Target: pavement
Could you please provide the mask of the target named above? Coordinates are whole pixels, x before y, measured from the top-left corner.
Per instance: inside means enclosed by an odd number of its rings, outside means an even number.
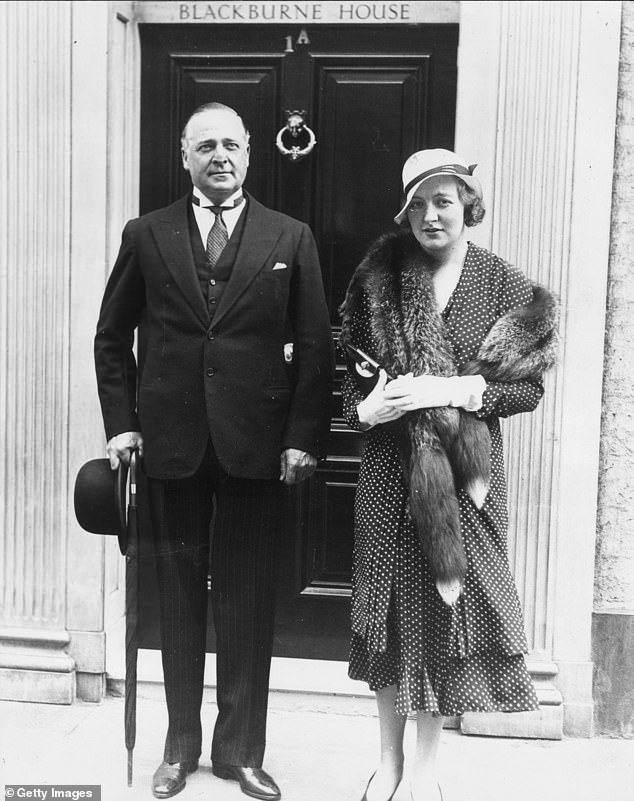
[[[0,798],[52,798],[50,787],[62,785],[100,785],[102,801],[151,801],[150,780],[161,758],[166,719],[161,687],[139,689],[133,787],[126,787],[126,752],[123,739],[123,698],[108,695],[99,705],[77,701],[71,707],[19,702],[0,702]],[[439,777],[445,801],[634,801],[634,739],[599,739],[527,740],[466,736],[454,729],[443,729],[439,761]],[[284,801],[360,801],[378,753],[378,726],[373,699],[330,695],[271,692],[265,766],[280,785]],[[213,777],[208,754],[216,711],[213,690],[206,690],[203,708],[204,755],[199,770],[188,778],[186,788],[178,795],[179,801],[239,801],[244,798],[237,784]],[[44,785],[49,795],[27,793],[4,785]],[[412,718],[406,726],[406,754],[412,754],[416,724]],[[406,774],[393,801],[410,801],[406,759]]]

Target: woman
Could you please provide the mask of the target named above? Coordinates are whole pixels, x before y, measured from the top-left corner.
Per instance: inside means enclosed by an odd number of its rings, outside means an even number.
[[[413,801],[437,801],[441,796],[434,769],[444,716],[460,715],[466,711],[521,711],[538,709],[536,694],[525,664],[527,645],[518,595],[508,565],[506,492],[499,418],[534,410],[543,394],[542,373],[555,362],[557,310],[554,298],[495,255],[467,241],[467,230],[485,216],[480,183],[467,163],[451,151],[436,149],[416,152],[403,167],[404,206],[395,218],[401,229],[377,239],[355,271],[342,306],[342,345],[353,354],[344,386],[344,412],[351,427],[369,431],[355,502],[355,539],[350,677],[368,682],[377,697],[381,746],[379,766],[369,781],[362,801],[387,801],[394,795],[403,775],[403,736],[407,713],[417,713],[417,743],[410,781]],[[368,386],[368,367],[373,357],[381,367],[375,387]]]

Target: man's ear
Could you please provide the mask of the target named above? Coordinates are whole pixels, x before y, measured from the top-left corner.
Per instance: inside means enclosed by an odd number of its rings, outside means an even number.
[[[188,161],[186,149],[182,148],[181,151],[182,162],[184,169],[188,170]]]

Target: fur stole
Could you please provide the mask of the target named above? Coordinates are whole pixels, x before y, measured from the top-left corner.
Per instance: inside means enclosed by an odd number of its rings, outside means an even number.
[[[382,236],[373,244],[353,275],[342,307],[342,344],[353,344],[351,328],[355,314],[368,313],[369,332],[378,352],[372,354],[391,376],[409,373],[442,376],[482,374],[486,381],[508,381],[538,377],[555,362],[557,346],[557,303],[548,291],[535,284],[533,302],[498,319],[482,343],[476,359],[457,370],[442,318],[438,312],[431,276],[425,268],[425,254],[409,230]],[[453,407],[435,407],[411,412],[389,425],[395,438],[409,491],[409,511],[434,578],[441,582],[464,581],[466,561],[460,530],[457,490],[465,489],[479,508],[484,501],[490,478],[490,437],[487,423],[473,414]]]

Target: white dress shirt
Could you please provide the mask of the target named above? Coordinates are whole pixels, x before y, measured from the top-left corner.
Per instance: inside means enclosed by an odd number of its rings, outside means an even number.
[[[209,210],[209,206],[213,205],[209,199],[196,187],[193,187],[193,194],[200,201],[200,205],[192,203],[195,218],[201,237],[203,246],[206,250],[208,234],[215,220],[215,214]],[[243,202],[237,206],[234,206],[234,200],[243,194],[242,189],[239,189],[232,195],[223,201],[220,205],[227,208],[222,214],[222,218],[225,224],[229,237],[231,237],[239,218],[246,206],[246,202]]]

